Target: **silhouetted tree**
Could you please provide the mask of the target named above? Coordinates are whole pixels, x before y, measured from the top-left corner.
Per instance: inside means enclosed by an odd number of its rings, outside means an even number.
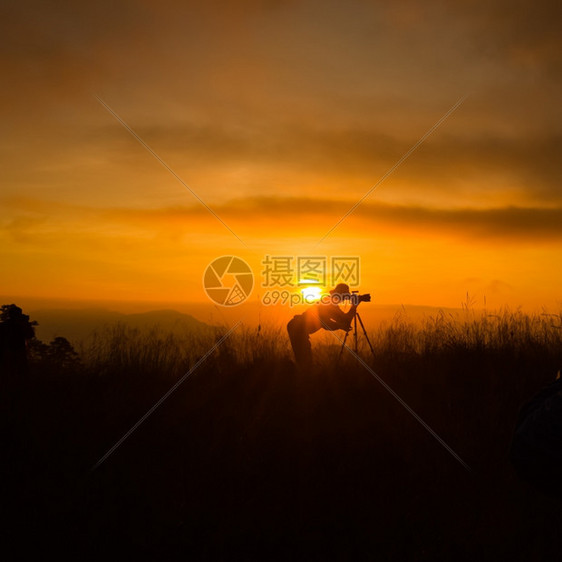
[[[27,355],[27,347],[28,343],[35,335],[34,327],[38,322],[30,322],[28,315],[23,314],[22,309],[14,304],[8,305],[2,305],[0,309],[0,379],[3,384],[11,382],[20,379],[26,375],[28,370]]]
[[[39,375],[59,374],[75,370],[81,364],[79,355],[74,349],[70,342],[65,337],[56,337],[50,344],[46,344],[37,338],[33,338],[28,344],[29,358],[35,372]]]
[[[28,357],[31,364],[35,365],[39,365],[44,363],[48,361],[49,355],[49,345],[38,339],[35,337],[29,341],[28,346]]]
[[[48,345],[48,356],[51,362],[57,367],[64,370],[68,370],[77,367],[80,362],[79,355],[67,339],[63,337],[57,337]]]

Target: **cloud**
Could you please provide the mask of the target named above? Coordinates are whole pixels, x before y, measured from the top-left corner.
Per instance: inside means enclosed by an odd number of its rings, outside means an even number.
[[[2,91],[3,131],[0,142],[5,160],[6,191],[61,190],[83,203],[103,174],[116,179],[103,194],[108,204],[117,204],[118,184],[139,182],[150,168],[150,157],[91,96],[96,91],[188,182],[203,193],[233,191],[232,196],[284,193],[297,194],[312,186],[333,196],[336,189],[350,188],[353,195],[375,182],[462,94],[473,90],[473,96],[391,177],[396,200],[446,206],[456,197],[460,206],[477,206],[480,198],[504,198],[503,204],[544,206],[561,202],[559,73],[553,71],[561,53],[558,38],[559,5],[553,2],[517,3],[432,0],[424,3],[402,0],[386,5],[359,1],[351,7],[341,2],[244,2],[242,10],[227,2],[212,2],[207,6],[176,2],[153,5],[135,2],[90,4],[62,1],[52,6],[36,1],[9,4],[0,26],[7,46],[0,58],[0,65],[10,86]],[[228,183],[241,168],[243,172],[235,185]],[[153,189],[153,185],[142,185],[143,193]]]
[[[462,22],[464,28],[472,37],[476,48],[489,56],[502,56],[506,62],[525,65],[527,63],[550,65],[560,60],[559,27],[558,23],[562,17],[562,6],[555,0],[537,0],[531,4],[506,0],[495,0],[491,2],[475,2],[471,0],[458,0],[453,3],[443,0],[434,0],[421,4],[413,0],[396,0],[387,9],[388,16],[397,24],[411,31],[418,24],[422,18],[430,14],[441,23],[449,21],[454,24]],[[533,60],[522,58],[523,52],[531,56]]]
[[[368,128],[333,128],[329,126],[249,126],[244,130],[219,124],[138,126],[130,122],[139,135],[198,193],[211,200],[224,199],[230,191],[239,196],[272,194],[281,190],[288,196],[304,192],[312,196],[319,191],[334,197],[340,190],[359,197],[404,155],[423,133],[383,132]],[[484,206],[500,202],[518,206],[544,206],[562,203],[562,169],[559,158],[562,147],[562,134],[510,138],[493,135],[455,135],[448,132],[445,123],[444,130],[436,132],[389,177],[377,194],[394,202],[402,201],[431,206]],[[5,150],[11,156],[5,168],[6,190],[21,191],[21,182],[26,186],[53,184],[53,189],[71,188],[71,199],[93,195],[106,188],[106,201],[110,201],[135,183],[138,196],[156,192],[163,181],[171,184],[175,181],[119,123],[111,121],[104,126],[80,132],[75,136],[63,131],[51,143],[30,138],[24,152],[15,144]]]
[[[505,207],[489,209],[445,209],[395,205],[366,201],[330,235],[335,238],[350,233],[364,238],[386,236],[444,236],[465,240],[498,242],[559,243],[562,239],[562,207],[548,208]],[[202,230],[222,232],[222,227],[202,204],[155,208],[93,208],[54,202],[15,199],[3,200],[7,213],[11,218],[5,230],[16,240],[30,240],[34,231],[45,228],[47,233],[57,228],[64,230],[66,224],[72,224],[77,231],[111,235],[116,233],[125,236],[176,231],[195,236]],[[288,237],[299,237],[305,230],[308,234],[316,232],[319,238],[356,203],[352,200],[341,201],[315,198],[252,197],[232,200],[212,207],[214,211],[236,231],[242,229],[254,238],[276,236],[281,230]]]
[[[344,128],[339,129],[321,125],[304,127],[293,124],[285,127],[249,128],[243,131],[221,126],[150,127],[137,129],[140,135],[166,154],[172,154],[175,162],[181,162],[188,170],[192,166],[210,170],[228,169],[233,166],[246,166],[249,171],[270,170],[273,174],[279,170],[291,170],[296,181],[299,173],[312,174],[321,185],[323,179],[362,183],[366,189],[399,160],[415,143],[426,130],[419,130],[415,135],[401,131],[382,132],[368,127]],[[488,134],[474,134],[456,135],[449,133],[444,125],[445,130],[434,133],[395,173],[392,179],[399,177],[402,191],[408,183],[414,191],[421,185],[434,184],[444,191],[453,191],[460,185],[471,183],[475,186],[486,185],[493,190],[498,183],[518,189],[523,200],[518,202],[543,201],[562,202],[562,169],[558,157],[562,150],[562,133],[512,138]],[[122,135],[124,131],[114,130],[111,135]],[[427,130],[434,123],[427,121]]]
[[[545,242],[562,240],[562,208],[529,208],[507,207],[492,209],[444,209],[391,205],[379,203],[364,202],[347,221],[353,225],[342,224],[339,231],[359,230],[363,236],[384,235],[385,231],[411,233],[417,236],[443,234],[464,239],[476,238],[509,241]],[[306,198],[280,198],[259,197],[231,201],[213,208],[220,216],[233,222],[250,221],[260,228],[262,224],[296,226],[305,224],[310,219],[316,228],[321,221],[327,227],[318,232],[320,237],[356,202]],[[123,220],[167,222],[183,222],[195,216],[205,216],[208,212],[200,206],[148,210],[113,210],[108,212]],[[366,224],[366,229],[357,226],[354,217]],[[339,236],[336,230],[333,236]]]

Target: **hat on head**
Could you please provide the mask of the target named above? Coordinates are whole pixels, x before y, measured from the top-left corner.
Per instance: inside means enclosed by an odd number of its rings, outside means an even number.
[[[330,290],[330,294],[350,295],[350,289],[348,285],[344,283],[339,283],[334,289]]]

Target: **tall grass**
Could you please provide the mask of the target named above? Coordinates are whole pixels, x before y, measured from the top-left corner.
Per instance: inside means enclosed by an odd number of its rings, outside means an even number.
[[[166,331],[158,326],[143,330],[131,327],[123,323],[118,323],[94,332],[89,341],[81,345],[80,354],[86,369],[90,374],[105,375],[115,374],[140,377],[152,375],[162,375],[174,378],[183,373],[197,357],[203,354],[213,343],[213,329],[197,332],[185,329]]]
[[[456,314],[441,312],[437,315],[428,317],[418,324],[412,323],[403,315],[398,315],[390,325],[384,326],[375,333],[375,343],[382,352],[395,352],[425,354],[451,350],[478,351],[508,351],[516,353],[523,353],[535,350],[554,353],[560,352],[562,341],[562,319],[561,315],[541,314],[526,314],[519,310],[515,311],[505,308],[496,313],[489,313],[485,311],[474,311],[468,309]]]
[[[410,320],[405,312],[398,314],[391,322],[382,324],[368,333],[377,358],[384,360],[437,358],[445,356],[486,355],[513,360],[521,357],[531,361],[535,359],[551,364],[562,363],[562,316],[549,314],[527,314],[519,310],[504,309],[493,313],[466,309],[456,314],[441,312],[417,322]],[[185,330],[165,331],[157,326],[143,331],[121,323],[101,329],[80,349],[82,361],[88,372],[101,375],[114,374],[141,376],[160,375],[174,378],[182,374],[211,348],[227,332],[227,327],[215,327],[202,331]],[[215,366],[224,369],[279,362],[286,363],[292,356],[287,335],[283,327],[268,327],[260,329],[242,326],[217,348],[211,360]],[[340,331],[334,333],[320,332],[311,336],[316,362],[325,367],[335,361],[341,349],[344,332]],[[360,354],[370,352],[361,332],[358,341]],[[353,337],[349,336],[347,344],[353,348]]]

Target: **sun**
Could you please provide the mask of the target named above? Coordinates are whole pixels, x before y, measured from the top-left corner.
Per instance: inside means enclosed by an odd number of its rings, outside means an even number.
[[[307,303],[314,302],[320,300],[322,293],[322,288],[318,286],[306,286],[301,289],[301,291],[303,298]]]

